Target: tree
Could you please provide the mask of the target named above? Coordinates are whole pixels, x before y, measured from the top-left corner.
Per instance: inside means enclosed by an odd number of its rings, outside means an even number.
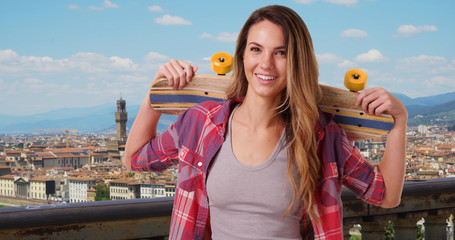
[[[95,201],[111,200],[110,197],[110,190],[108,186],[101,182],[96,184],[96,192]]]

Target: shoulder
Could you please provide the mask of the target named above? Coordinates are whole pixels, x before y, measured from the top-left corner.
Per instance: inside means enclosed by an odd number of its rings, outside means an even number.
[[[179,115],[176,124],[179,125],[184,125],[188,126],[201,125],[208,124],[206,123],[211,122],[217,125],[225,122],[226,117],[229,113],[229,110],[233,100],[226,100],[224,101],[208,101],[197,104],[187,110],[183,113]]]
[[[340,137],[345,137],[346,135],[344,131],[333,119],[333,114],[332,114],[325,112],[319,110],[319,118],[317,122],[316,131],[320,139],[318,140],[336,140]]]
[[[325,153],[332,153],[333,159],[327,160],[329,162],[335,161],[339,162],[340,160],[345,159],[352,154],[355,147],[351,139],[347,135],[344,129],[340,127],[340,125],[333,120],[333,115],[328,113],[323,112],[319,112],[320,115],[316,132],[318,134],[320,142],[318,143],[321,144],[322,142],[322,149],[324,149]],[[318,128],[319,130],[320,133],[318,133]]]
[[[213,117],[224,113],[228,108],[229,110],[230,100],[225,100],[227,101],[208,101],[200,103],[197,104],[187,110],[184,114],[185,115],[195,116],[202,117]]]

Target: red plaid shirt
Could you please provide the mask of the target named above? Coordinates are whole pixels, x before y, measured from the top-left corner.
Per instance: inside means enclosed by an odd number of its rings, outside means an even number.
[[[175,164],[179,163],[178,180],[174,202],[169,239],[202,239],[205,228],[209,221],[209,207],[206,188],[206,180],[208,168],[212,159],[224,142],[225,128],[233,101],[207,102],[195,106],[179,116],[176,122],[169,127],[167,131],[153,139],[139,150],[132,158],[132,169],[139,171],[162,171]],[[318,155],[322,163],[322,176],[319,187],[315,193],[315,203],[313,207],[321,221],[312,221],[315,239],[343,239],[343,221],[341,196],[342,184],[350,189],[360,198],[370,203],[377,205],[381,204],[384,194],[384,185],[381,173],[364,160],[357,149],[348,138],[343,130],[332,120],[330,115],[321,112],[316,129],[318,145]]]

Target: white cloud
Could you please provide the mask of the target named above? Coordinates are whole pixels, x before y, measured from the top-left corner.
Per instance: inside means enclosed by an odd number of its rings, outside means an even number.
[[[222,32],[215,36],[216,35],[209,34],[204,32],[200,37],[201,38],[206,38],[214,40],[220,42],[234,42],[237,40],[238,34],[237,32],[230,33],[228,32]]]
[[[455,77],[439,76],[435,76],[430,79],[430,80],[437,85],[443,85],[448,86],[455,87]]]
[[[358,66],[357,64],[351,61],[347,60],[343,60],[341,63],[337,64],[337,68],[346,69],[357,68]]]
[[[177,16],[171,16],[167,14],[163,16],[164,17],[154,19],[154,22],[161,25],[191,25],[193,24],[189,21]]]
[[[37,84],[42,83],[42,80],[35,78],[28,78],[24,79],[24,82],[27,84]]]
[[[429,74],[440,74],[444,73],[455,72],[455,61],[448,61],[446,58],[439,56],[418,55],[420,56],[416,56],[397,60],[396,69],[401,71],[414,72]]]
[[[70,4],[68,7],[68,8],[78,10],[76,9],[80,9],[80,7],[76,4]]]
[[[412,36],[419,33],[426,32],[434,32],[438,30],[436,26],[432,25],[424,25],[420,26],[408,25],[403,25],[399,27],[398,26],[397,33],[392,36],[395,37],[407,37]]]
[[[115,67],[122,68],[126,70],[134,70],[138,67],[137,66],[130,58],[123,58],[116,56],[114,56],[109,59],[114,62],[111,64]]]
[[[154,6],[149,6],[147,7],[150,12],[162,12],[163,10],[160,6],[156,5],[152,5]]]
[[[105,8],[119,8],[119,5],[111,2],[108,0],[104,0],[103,5]]]
[[[119,8],[121,7],[117,4],[113,3],[108,0],[104,0],[103,4],[101,5],[103,6],[89,6],[89,10],[103,10],[105,8]]]
[[[337,56],[334,54],[329,53],[326,53],[322,54],[316,54],[317,59],[319,64],[323,64],[338,63],[343,61],[343,59],[342,58]]]
[[[341,5],[345,5],[349,6],[358,3],[358,0],[322,0],[322,1],[334,4]],[[294,0],[295,3],[304,4],[312,4],[319,0]]]
[[[103,10],[104,8],[100,6],[89,6],[89,10]]]
[[[150,52],[137,62],[130,58],[118,56],[107,56],[93,52],[80,52],[66,58],[55,59],[48,56],[21,56],[11,49],[0,50],[0,88],[2,92],[0,96],[0,101],[7,100],[15,103],[8,106],[0,106],[1,110],[8,114],[28,114],[52,110],[57,108],[70,107],[91,106],[95,103],[104,103],[121,92],[125,99],[132,103],[140,103],[142,98],[151,82],[153,77],[160,65],[168,61],[169,57],[156,52]]]
[[[10,61],[18,58],[18,54],[14,51],[10,49],[5,49],[7,50],[0,50],[0,62],[5,61]]]
[[[317,0],[294,0],[294,2],[301,4],[311,4],[315,2]]]
[[[352,5],[357,3],[359,1],[357,0],[325,0],[323,1],[327,2],[340,5]]]
[[[146,83],[150,81],[150,78],[146,76],[128,75],[123,75],[119,76],[119,79],[125,81],[131,82]]]
[[[170,59],[170,57],[161,54],[156,52],[150,52],[143,58],[145,62],[152,63],[159,63],[163,62],[171,60]]]
[[[381,52],[375,49],[372,49],[367,52],[368,53],[363,53],[359,55],[355,58],[355,61],[360,62],[380,62],[388,60],[387,58],[383,56]]]
[[[368,36],[368,33],[366,31],[358,29],[349,29],[342,31],[340,34],[341,37],[356,38],[364,38]]]

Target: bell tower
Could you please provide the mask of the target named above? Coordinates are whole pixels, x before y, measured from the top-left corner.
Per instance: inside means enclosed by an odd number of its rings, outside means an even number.
[[[117,126],[117,140],[120,141],[126,141],[126,126],[127,118],[126,105],[126,101],[122,99],[122,97],[121,96],[119,100],[117,100],[117,111],[115,114],[115,119]]]

